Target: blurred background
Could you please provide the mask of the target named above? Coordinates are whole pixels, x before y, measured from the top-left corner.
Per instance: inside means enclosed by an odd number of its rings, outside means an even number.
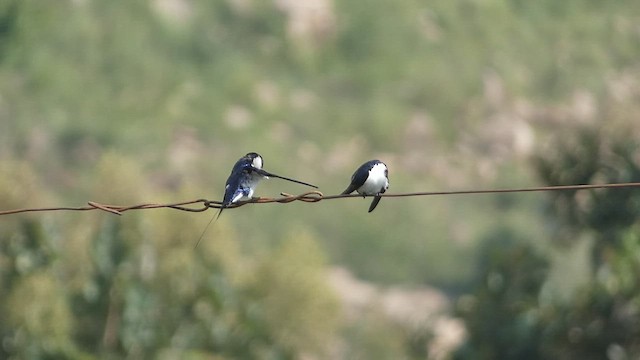
[[[402,0],[389,1],[309,0],[109,0],[1,0],[0,5],[0,210],[28,207],[81,206],[90,201],[122,205],[222,198],[226,178],[236,160],[250,150],[263,154],[266,170],[316,184],[324,194],[340,193],[359,164],[377,157],[390,166],[390,193],[640,181],[640,1]],[[618,360],[640,358],[640,189],[603,190],[386,199],[369,215],[369,199],[247,206],[225,212],[194,251],[195,243],[214,212],[188,213],[165,209],[128,212],[120,217],[102,212],[52,212],[0,217],[0,359],[607,359]],[[260,184],[256,196],[306,192],[306,187],[274,179]]]

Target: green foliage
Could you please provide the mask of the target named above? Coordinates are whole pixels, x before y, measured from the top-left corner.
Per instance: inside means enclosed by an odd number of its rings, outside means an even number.
[[[546,278],[548,263],[546,259],[529,245],[522,243],[513,243],[511,234],[498,232],[494,238],[486,243],[486,248],[480,256],[485,260],[478,272],[478,288],[473,294],[460,299],[460,313],[465,320],[469,334],[469,340],[458,352],[456,358],[507,359],[539,359],[542,354],[539,348],[543,335],[543,328],[540,323],[542,315],[536,308],[539,292]]]
[[[11,219],[3,223],[0,275],[3,296],[0,305],[3,320],[0,330],[5,345],[0,349],[4,358],[123,358],[183,357],[196,358],[212,354],[225,358],[293,358],[303,354],[324,353],[337,327],[338,306],[330,288],[325,284],[323,253],[309,234],[293,233],[280,249],[261,257],[242,254],[232,231],[223,224],[211,230],[214,236],[206,237],[198,249],[193,248],[201,229],[192,215],[159,212],[145,217],[130,213],[121,218],[106,214],[84,214],[63,227],[44,232],[40,223],[28,217]],[[102,199],[117,202],[141,197],[140,172],[131,161],[114,154],[106,154],[97,167],[96,186]],[[5,164],[13,171],[1,175],[0,182],[19,177],[29,178],[29,166]],[[31,182],[23,180],[22,185],[28,187]]]
[[[300,232],[292,234],[260,264],[254,270],[254,274],[249,282],[248,290],[255,315],[264,322],[264,337],[272,338],[286,350],[292,353],[302,353],[306,351],[320,351],[327,348],[337,324],[338,303],[325,281],[324,261],[321,250],[308,234]]]
[[[391,192],[529,185],[534,182],[526,166],[530,149],[518,150],[522,124],[533,142],[557,131],[560,139],[534,160],[537,176],[548,184],[637,181],[640,173],[637,159],[638,67],[640,47],[637,36],[639,5],[634,1],[540,0],[330,1],[308,13],[295,1],[71,1],[7,0],[0,2],[0,204],[3,209],[56,204],[170,202],[190,198],[220,199],[227,173],[237,157],[251,150],[263,153],[269,170],[319,184],[326,195],[342,191],[356,165],[377,156],[391,165]],[[191,249],[211,214],[185,214],[168,211],[129,212],[123,217],[103,213],[43,214],[8,217],[0,222],[0,358],[295,358],[308,355],[328,356],[326,350],[342,340],[353,357],[424,357],[429,331],[416,334],[388,322],[382,312],[353,325],[341,322],[337,303],[323,279],[327,264],[342,263],[364,279],[382,283],[435,284],[456,295],[475,289],[475,305],[464,315],[472,332],[464,354],[521,354],[534,347],[533,354],[565,356],[572,348],[562,335],[574,324],[585,327],[597,298],[616,314],[618,302],[633,303],[632,297],[611,292],[609,281],[628,284],[633,265],[621,265],[640,210],[635,190],[553,193],[547,206],[531,195],[384,200],[374,213],[366,214],[366,202],[351,201],[242,207],[228,212],[209,230],[198,250]],[[555,242],[575,243],[591,236],[595,275],[613,274],[606,284],[579,290],[570,318],[561,317],[554,330],[546,328],[550,314],[568,313],[566,308],[536,306],[534,298],[547,287],[539,282]],[[631,355],[635,345],[618,334],[636,333],[611,320],[611,334],[593,351],[602,356],[606,341],[614,341]],[[304,191],[299,186],[273,181],[260,185],[259,197]],[[500,339],[478,336],[484,323],[505,326]],[[486,278],[503,279],[501,291],[486,288]],[[603,126],[575,129],[574,123],[595,125],[599,122],[620,130],[609,131]],[[517,346],[505,352],[511,332]],[[530,344],[556,338],[542,347]]]
[[[559,307],[553,317],[548,317],[547,334],[549,345],[547,351],[548,357],[559,358],[573,357],[571,358],[597,359],[603,356],[629,358],[636,358],[640,353],[640,287],[636,277],[640,269],[640,260],[638,256],[640,249],[640,232],[635,228],[625,234],[619,249],[611,253],[607,271],[603,272],[596,281],[576,296],[571,306]]]
[[[373,306],[368,307],[360,320],[345,327],[343,336],[347,343],[342,354],[343,358],[354,359],[424,359],[429,357],[429,343],[433,338],[432,328],[408,326],[389,319],[380,308]]]
[[[345,358],[356,359],[375,359],[404,358],[406,354],[403,344],[403,337],[401,333],[388,322],[378,309],[370,309],[367,313],[363,320],[351,327],[347,328],[345,337],[349,342],[349,346],[346,351]]]
[[[7,329],[19,329],[13,335],[9,348],[9,353],[20,354],[29,358],[41,358],[70,357],[76,354],[72,338],[72,318],[68,303],[66,302],[63,283],[45,272],[40,272],[21,277],[19,281],[15,284],[5,304],[6,308],[3,312],[8,315],[3,326]]]
[[[600,128],[581,128],[574,134],[563,134],[555,141],[556,147],[540,155],[535,162],[538,172],[546,184],[571,184],[640,182],[640,165],[636,157],[640,147],[633,132],[626,127],[609,126]],[[629,227],[635,224],[640,213],[640,202],[633,188],[622,189],[604,189],[587,193],[572,191],[551,193],[551,204],[553,217],[560,216],[559,232],[569,232],[574,234],[585,228],[594,230],[598,241],[594,251],[594,259],[598,265],[610,245],[615,247]]]
[[[488,243],[490,253],[484,256],[488,265],[482,270],[478,288],[473,295],[460,301],[460,310],[466,321],[470,336],[464,347],[457,352],[457,358],[578,358],[585,359],[614,358],[636,358],[640,353],[640,319],[638,309],[640,289],[638,284],[640,233],[637,226],[638,198],[637,192],[627,191],[600,190],[589,193],[566,192],[550,194],[549,217],[561,231],[555,231],[554,236],[566,242],[574,242],[588,234],[594,239],[590,264],[596,271],[594,276],[563,300],[543,295],[543,285],[550,280],[544,275],[549,266],[544,257],[522,250],[522,246],[512,247]],[[561,183],[590,183],[597,179],[604,183],[638,182],[637,144],[628,133],[615,128],[602,129],[583,129],[570,135],[564,134],[555,146],[540,155],[535,163],[540,175],[549,185]],[[509,234],[500,234],[500,239],[514,238]],[[568,251],[564,256],[576,256]]]

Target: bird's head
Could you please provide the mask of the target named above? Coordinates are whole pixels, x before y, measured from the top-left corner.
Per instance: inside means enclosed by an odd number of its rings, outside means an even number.
[[[262,156],[257,153],[253,152],[251,152],[247,154],[246,153],[245,158],[251,161],[251,166],[257,169],[262,169],[263,165],[263,160]]]

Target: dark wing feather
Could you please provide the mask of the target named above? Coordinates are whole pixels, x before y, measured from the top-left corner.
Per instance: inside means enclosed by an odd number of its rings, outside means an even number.
[[[351,184],[340,194],[344,195],[345,194],[349,194],[356,190],[360,186],[355,186],[354,184]]]
[[[369,161],[361,166],[356,170],[352,176],[351,180],[351,184],[341,194],[349,194],[361,187],[367,179],[369,174],[369,171],[373,165],[371,165]]]
[[[341,194],[350,194],[355,191],[361,186],[362,186],[369,176],[369,171],[377,162],[377,160],[371,160],[363,164],[355,171],[351,177],[351,184]]]
[[[247,171],[242,169],[234,169],[234,170],[231,174],[227,180],[225,187],[225,191],[223,201],[223,207],[229,206],[232,201],[236,191],[239,187],[240,183],[240,173]]]
[[[270,177],[277,178],[285,180],[303,185],[315,188],[319,188],[318,187],[312,184],[293,179],[268,172],[262,169],[258,169],[253,167],[251,169],[262,176],[266,177]]]

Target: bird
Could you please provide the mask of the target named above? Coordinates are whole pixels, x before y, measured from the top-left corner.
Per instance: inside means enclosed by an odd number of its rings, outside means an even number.
[[[220,209],[215,217],[210,220],[196,244],[196,248],[213,220],[219,218],[223,210],[233,204],[243,199],[251,199],[258,184],[262,179],[277,178],[297,183],[318,189],[318,187],[308,183],[271,173],[263,169],[264,161],[261,155],[255,152],[249,152],[238,160],[233,167],[225,185],[225,190]]]
[[[223,209],[244,198],[252,198],[253,194],[258,183],[263,179],[267,179],[271,177],[285,180],[316,188],[318,187],[308,183],[267,172],[263,168],[264,161],[261,155],[254,152],[250,152],[238,160],[234,166],[226,182],[223,200],[218,216],[219,217]]]
[[[262,156],[254,152],[250,152],[238,160],[235,164],[226,182],[224,195],[220,210],[217,215],[218,218],[224,209],[232,204],[237,202],[243,198],[251,198],[259,182],[266,177],[256,170],[261,170],[264,162]]]
[[[354,191],[356,191],[364,197],[367,195],[374,195],[374,198],[369,208],[368,212],[372,212],[381,200],[380,194],[385,193],[389,186],[388,172],[388,168],[386,164],[379,160],[370,160],[361,165],[354,173],[351,178],[351,183],[342,193],[343,195],[350,194]]]

